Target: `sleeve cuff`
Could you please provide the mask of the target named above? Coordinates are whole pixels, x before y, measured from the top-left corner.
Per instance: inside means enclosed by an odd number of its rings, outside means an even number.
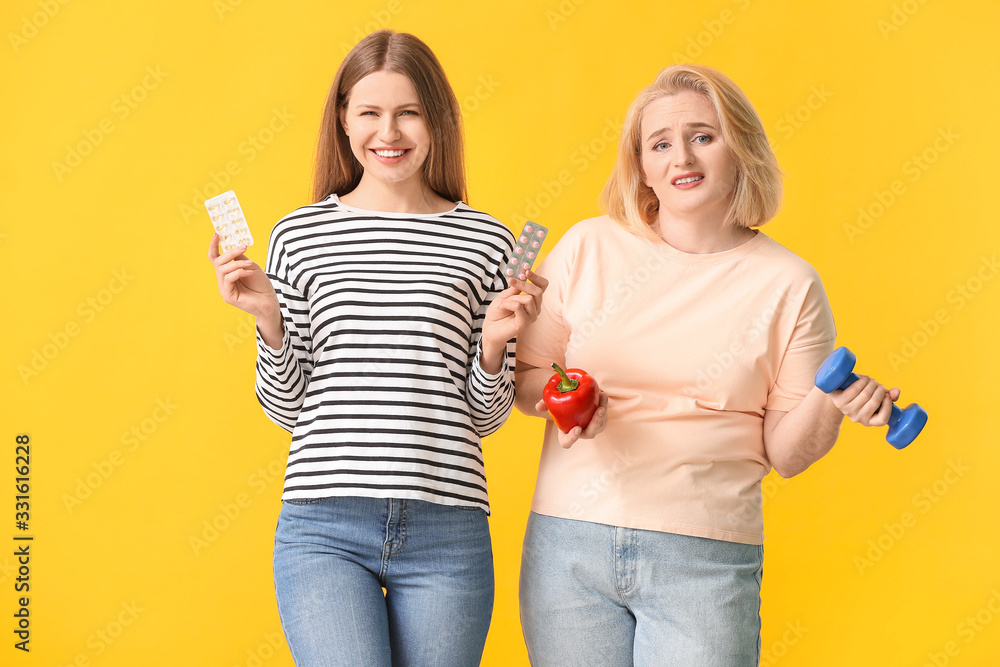
[[[277,362],[283,359],[290,343],[290,334],[288,326],[283,325],[283,334],[281,346],[278,350],[271,348],[263,339],[259,330],[255,327],[258,351]]]
[[[483,369],[481,364],[482,346],[481,340],[477,344],[475,356],[472,363],[472,372],[482,384],[489,386],[496,385],[504,376],[508,369],[508,362],[506,357],[502,360],[500,370],[496,373],[490,374]]]

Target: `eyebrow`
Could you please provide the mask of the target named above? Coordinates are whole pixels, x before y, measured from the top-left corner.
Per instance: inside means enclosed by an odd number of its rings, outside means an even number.
[[[360,108],[377,110],[381,111],[383,107],[371,104],[363,103],[356,105],[356,108]],[[397,109],[416,108],[420,106],[418,102],[408,102],[398,106]]]
[[[700,122],[693,122],[685,125],[688,128],[706,128],[718,131],[716,127],[708,123]],[[649,141],[655,137],[668,132],[668,128],[662,128],[652,133],[647,137],[646,141]]]

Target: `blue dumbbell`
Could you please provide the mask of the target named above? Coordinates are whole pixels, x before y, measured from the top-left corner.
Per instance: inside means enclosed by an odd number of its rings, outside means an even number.
[[[815,377],[815,385],[827,394],[839,389],[845,389],[860,378],[853,371],[857,360],[855,355],[845,347],[839,347],[822,364]],[[928,414],[919,404],[910,404],[904,410],[893,404],[888,424],[889,429],[886,439],[895,449],[902,449],[909,445],[920,433],[927,421]]]

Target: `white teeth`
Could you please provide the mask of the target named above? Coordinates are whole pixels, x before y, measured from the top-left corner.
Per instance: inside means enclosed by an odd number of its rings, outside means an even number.
[[[376,155],[387,158],[396,157],[402,156],[405,152],[405,150],[375,150]]]
[[[675,184],[683,184],[701,180],[703,179],[703,176],[694,176],[682,179],[676,181]]]

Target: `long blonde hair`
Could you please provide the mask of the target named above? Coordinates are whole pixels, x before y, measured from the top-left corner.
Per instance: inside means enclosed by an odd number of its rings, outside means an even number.
[[[340,121],[340,111],[347,106],[352,89],[358,81],[372,73],[380,71],[396,72],[406,75],[414,85],[431,138],[431,146],[423,165],[423,173],[426,183],[439,195],[450,201],[468,201],[467,197],[461,113],[457,99],[439,62],[427,45],[412,34],[381,30],[367,36],[348,53],[337,72],[329,93],[322,121],[316,160],[313,190],[314,201],[320,201],[333,193],[343,195],[357,188],[364,170],[351,151],[350,142]]]
[[[661,71],[652,84],[640,92],[629,108],[620,139],[616,164],[601,194],[601,206],[611,218],[630,231],[642,237],[659,240],[649,226],[656,221],[660,203],[653,190],[643,183],[642,173],[641,117],[646,106],[659,98],[687,90],[705,95],[712,103],[718,116],[723,136],[736,164],[737,177],[732,202],[726,216],[726,224],[750,228],[761,226],[774,217],[780,207],[782,191],[781,173],[759,117],[745,94],[725,75],[712,68],[696,65],[673,65]]]

